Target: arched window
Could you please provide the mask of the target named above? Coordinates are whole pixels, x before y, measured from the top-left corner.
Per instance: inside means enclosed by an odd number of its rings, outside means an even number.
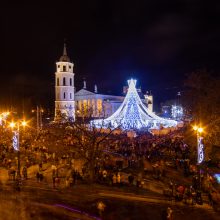
[[[66,84],[66,79],[67,78],[63,77],[63,86],[67,85]]]
[[[70,99],[72,99],[72,93],[70,93]]]
[[[63,66],[63,72],[66,72],[66,66]]]
[[[59,86],[59,78],[57,78],[57,86]]]
[[[64,99],[66,98],[66,94],[65,91],[63,95]]]
[[[70,86],[72,86],[72,78],[70,78]]]

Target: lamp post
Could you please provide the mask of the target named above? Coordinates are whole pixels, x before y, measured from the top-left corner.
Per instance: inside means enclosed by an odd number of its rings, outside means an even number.
[[[13,139],[13,147],[16,151],[17,150],[18,159],[17,172],[17,179],[20,179],[21,178],[20,165],[20,146],[19,142],[20,134],[20,126],[25,127],[27,124],[27,122],[23,120],[24,121],[12,122],[10,123],[10,127],[11,127],[14,134]]]
[[[196,125],[192,128],[196,131],[197,137],[197,164],[199,168],[199,188],[201,191],[201,173],[200,166],[201,164],[204,160],[204,152],[203,137],[202,138],[201,134],[204,130],[203,128]]]

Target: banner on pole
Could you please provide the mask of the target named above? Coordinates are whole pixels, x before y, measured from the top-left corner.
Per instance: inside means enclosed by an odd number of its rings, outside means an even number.
[[[16,131],[14,131],[13,142],[13,147],[17,152],[19,150],[18,141],[18,132]]]
[[[198,137],[198,164],[202,163],[204,159],[204,150],[203,137]]]

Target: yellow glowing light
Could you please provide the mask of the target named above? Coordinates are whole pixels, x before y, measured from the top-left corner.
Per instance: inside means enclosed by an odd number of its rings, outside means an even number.
[[[196,124],[194,127],[193,125],[193,129],[198,132],[201,133],[205,130],[201,127],[198,127]]]
[[[13,122],[11,122],[9,126],[12,128],[14,128],[16,124]]]
[[[202,133],[203,132],[203,128],[199,127],[198,130],[199,133]]]
[[[196,126],[193,126],[193,128],[196,132],[198,130],[198,126],[194,125]]]
[[[25,127],[27,124],[27,122],[26,121],[22,121],[21,124],[21,125]]]

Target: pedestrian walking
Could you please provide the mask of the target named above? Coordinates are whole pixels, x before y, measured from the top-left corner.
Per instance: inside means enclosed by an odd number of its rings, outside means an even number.
[[[116,185],[117,181],[117,178],[115,174],[114,174],[112,178],[113,182],[113,185]]]
[[[128,177],[129,185],[132,185],[134,180],[134,176],[131,174],[130,173]]]
[[[167,209],[167,220],[173,220],[173,211],[169,206]]]
[[[106,206],[102,201],[100,201],[97,203],[97,207],[99,214],[99,216],[102,218],[104,210],[105,210]]]
[[[27,167],[25,165],[22,170],[22,174],[24,179],[27,179]]]
[[[118,186],[120,186],[121,180],[121,176],[119,172],[117,175],[117,182]]]

